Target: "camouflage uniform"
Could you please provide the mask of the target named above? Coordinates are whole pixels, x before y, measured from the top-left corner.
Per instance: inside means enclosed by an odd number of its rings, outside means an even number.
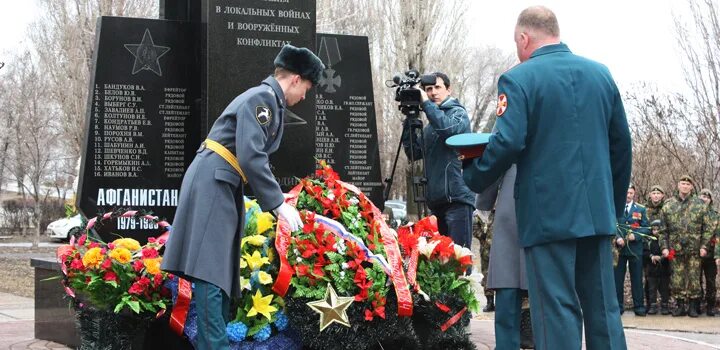
[[[484,223],[479,219],[477,215],[474,215],[473,225],[474,236],[479,238],[480,244],[481,274],[482,273],[484,277],[481,283],[486,297],[491,298],[494,296],[494,292],[486,288],[489,264],[490,248],[492,241],[492,225],[489,223]],[[492,214],[489,221],[492,222]]]
[[[661,245],[661,249],[675,249],[675,255],[672,264],[673,271],[670,284],[672,294],[678,303],[678,309],[684,315],[685,301],[689,300],[693,303],[697,303],[702,295],[700,272],[701,257],[699,252],[702,247],[708,249],[712,235],[710,221],[707,212],[707,205],[696,196],[691,194],[683,200],[678,195],[666,201],[661,211],[662,222],[665,227],[665,236]]]

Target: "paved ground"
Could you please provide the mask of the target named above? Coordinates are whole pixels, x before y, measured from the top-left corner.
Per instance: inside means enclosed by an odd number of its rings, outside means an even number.
[[[667,316],[654,316],[641,318],[626,314],[623,317],[629,349],[660,349],[667,350],[690,349],[696,350],[715,349],[720,349],[720,317],[714,318],[702,317],[697,319],[683,318],[674,318]],[[0,349],[69,349],[62,345],[42,340],[34,339],[33,311],[34,303],[33,299],[21,297],[5,293],[0,293]],[[480,314],[471,323],[471,332],[473,340],[479,349],[494,349],[494,335],[492,314]]]

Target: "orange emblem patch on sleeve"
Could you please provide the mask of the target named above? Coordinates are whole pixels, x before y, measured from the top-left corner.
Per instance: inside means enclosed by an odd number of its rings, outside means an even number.
[[[498,100],[496,113],[498,117],[503,115],[505,112],[507,108],[508,104],[507,99],[507,97],[504,93],[499,95]]]

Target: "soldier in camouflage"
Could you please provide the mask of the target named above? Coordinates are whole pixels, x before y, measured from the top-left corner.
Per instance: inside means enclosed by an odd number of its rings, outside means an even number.
[[[653,185],[649,193],[649,199],[646,204],[646,211],[648,219],[648,223],[656,220],[661,220],[661,210],[665,202],[665,193],[662,187],[658,185]]]
[[[700,192],[700,198],[708,207],[708,215],[712,224],[711,234],[713,234],[711,240],[711,245],[708,250],[708,257],[702,258],[701,267],[702,272],[701,277],[704,277],[705,288],[706,312],[707,316],[715,316],[716,292],[716,277],[718,270],[714,260],[716,256],[715,252],[717,245],[716,245],[718,225],[720,219],[718,213],[713,206],[712,192],[708,189],[702,189]]]
[[[649,197],[646,206],[646,211],[648,222],[652,222],[656,220],[661,220],[661,210],[665,202],[665,193],[663,188],[659,185],[654,185],[650,188]],[[661,314],[666,315],[670,313],[667,302],[667,296],[669,293],[669,278],[660,278],[658,287],[665,299],[661,304]],[[649,270],[655,268],[646,258],[643,268],[646,277],[644,287],[646,303],[648,310],[655,301],[650,300],[650,289],[648,274],[649,276]],[[669,276],[670,272],[670,265],[667,259],[662,259],[660,268],[662,269],[662,276]],[[646,242],[648,245],[650,242]]]
[[[481,272],[484,276],[481,282],[487,302],[486,306],[481,310],[484,312],[495,312],[494,295],[494,291],[487,288],[487,282],[490,251],[490,247],[492,243],[492,225],[489,224],[492,222],[492,215],[488,218],[480,218],[479,211],[475,211],[473,218],[473,235],[479,239],[480,247],[481,268]]]
[[[671,292],[677,304],[672,316],[683,316],[698,317],[697,309],[702,293],[700,282],[700,270],[701,258],[709,255],[708,251],[712,235],[710,218],[707,214],[707,205],[700,199],[693,194],[694,181],[690,176],[686,175],[681,177],[678,183],[678,194],[666,201],[661,211],[662,221],[665,227],[665,236],[661,245],[663,257],[672,257],[673,273],[671,277]]]

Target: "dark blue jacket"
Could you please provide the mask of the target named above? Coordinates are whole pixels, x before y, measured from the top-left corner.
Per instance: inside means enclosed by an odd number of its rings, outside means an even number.
[[[617,220],[623,213],[631,171],[631,138],[620,93],[608,69],[603,65],[573,54],[564,43],[540,47],[524,62],[509,70],[500,77],[498,84],[499,103],[496,130],[491,137],[482,157],[471,162],[464,170],[464,179],[471,189],[478,192],[491,185],[515,162],[518,168],[515,188],[516,208],[521,246],[527,247],[562,240],[599,235],[615,235]]]
[[[464,182],[462,176],[462,165],[455,151],[446,145],[445,141],[448,137],[458,134],[471,132],[469,118],[465,109],[456,98],[448,97],[439,106],[430,100],[424,102],[422,106],[429,123],[423,130],[425,156],[428,182],[427,189],[427,204],[431,209],[454,202],[459,202],[474,206],[475,195]],[[409,141],[408,132],[403,132],[403,141],[406,154],[409,158]],[[415,154],[415,160],[423,158],[417,150]],[[419,149],[417,140],[414,141],[414,151]]]
[[[625,245],[620,250],[620,254],[624,256],[633,256],[638,258],[642,258],[644,245],[642,236],[635,234],[635,240],[630,242],[627,238],[630,230],[646,235],[650,235],[649,228],[649,224],[647,220],[646,208],[643,206],[633,202],[628,214],[629,215],[622,215],[618,220],[621,225],[620,226],[618,232],[619,236],[625,240]],[[639,228],[629,228],[633,225],[637,225]],[[624,205],[622,210],[624,211]]]

